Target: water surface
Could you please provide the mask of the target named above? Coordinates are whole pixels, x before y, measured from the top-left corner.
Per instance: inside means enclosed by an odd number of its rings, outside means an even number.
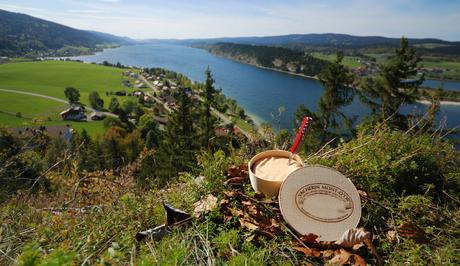
[[[186,75],[194,81],[203,81],[205,69],[209,66],[215,78],[217,87],[222,89],[225,95],[236,100],[250,114],[259,122],[264,121],[272,124],[277,127],[272,118],[272,114],[276,114],[279,106],[284,106],[286,110],[281,117],[281,128],[292,128],[295,111],[302,103],[312,110],[316,110],[316,105],[323,92],[321,85],[315,80],[259,68],[212,55],[206,51],[186,46],[160,44],[156,45],[144,45],[124,46],[113,49],[108,49],[94,55],[76,57],[86,62],[95,62],[100,63],[104,61],[139,67],[159,67],[169,69]],[[447,116],[447,126],[452,127],[460,125],[460,106],[448,105],[443,105],[437,121],[442,121]],[[357,99],[351,105],[345,108],[345,114],[360,116],[369,113],[369,109]],[[424,112],[428,106],[420,104],[403,107],[405,113],[413,111]],[[445,87],[460,88],[460,83],[446,82]]]

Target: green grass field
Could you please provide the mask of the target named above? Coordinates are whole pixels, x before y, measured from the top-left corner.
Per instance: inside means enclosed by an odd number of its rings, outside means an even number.
[[[64,91],[65,87],[74,87],[80,91],[82,103],[88,104],[88,94],[93,91],[98,91],[101,97],[108,101],[109,97],[105,96],[105,92],[112,92],[126,88],[122,84],[122,69],[75,62],[57,61],[45,61],[43,62],[35,62],[11,63],[0,65],[0,88],[7,89],[14,89],[43,94],[64,99],[65,99]]]
[[[55,61],[46,61],[42,62],[32,62],[10,63],[0,65],[0,89],[18,90],[42,94],[65,99],[64,91],[65,87],[75,87],[80,91],[82,103],[89,104],[88,97],[89,93],[97,90],[105,102],[105,106],[108,106],[111,96],[106,96],[106,92],[113,92],[119,90],[127,90],[121,83],[123,78],[121,69],[96,65],[73,62]],[[46,125],[69,124],[77,130],[85,129],[92,135],[104,132],[103,122],[72,122],[60,120],[59,113],[66,108],[66,104],[51,100],[34,96],[4,92],[0,92],[0,126],[14,127],[43,124]],[[120,103],[134,97],[119,97]],[[14,114],[21,112],[22,117],[18,117]],[[40,118],[41,122],[36,122],[36,118]]]
[[[24,118],[45,117],[54,120],[60,119],[59,113],[67,107],[66,104],[55,101],[48,99],[33,96],[4,92],[0,91],[0,111],[2,112],[15,114],[18,112],[20,112]]]
[[[357,60],[361,59],[359,57],[345,56],[344,55],[343,64],[346,66],[350,68],[357,68],[361,66],[363,65]],[[322,59],[327,61],[332,62],[337,59],[335,54],[328,54],[316,52],[311,54],[318,59]]]

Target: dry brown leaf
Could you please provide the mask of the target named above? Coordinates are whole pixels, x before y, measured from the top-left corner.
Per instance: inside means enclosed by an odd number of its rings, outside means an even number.
[[[335,255],[329,262],[329,263],[339,265],[350,265],[365,266],[366,264],[365,260],[360,256],[349,252],[344,249],[340,249],[335,251]]]
[[[241,218],[239,218],[239,221],[241,226],[250,230],[255,230],[259,228],[257,225],[245,219]]]
[[[194,214],[196,217],[200,217],[203,214],[205,214],[217,207],[217,198],[214,196],[210,194],[211,195],[208,195],[204,198],[194,204]]]
[[[422,243],[426,242],[425,232],[419,227],[411,221],[407,221],[400,226],[399,227],[397,231],[400,236],[408,238],[413,240],[418,243]]]
[[[235,177],[233,177],[224,182],[227,185],[232,185],[243,184],[245,182],[246,178],[239,176]]]
[[[308,244],[318,243],[317,242],[317,240],[319,236],[312,233],[309,233],[309,234],[301,236],[300,239],[303,243]]]
[[[251,205],[247,206],[246,205],[246,209],[249,215],[254,216],[260,215],[259,214],[259,212],[256,207],[257,206]]]
[[[321,251],[322,255],[322,257],[326,259],[330,259],[335,255],[335,251],[333,250],[328,249],[328,250]]]
[[[299,247],[293,247],[293,249],[304,254],[305,256],[314,257],[319,257],[321,256],[321,252],[318,250],[313,248]]]
[[[345,247],[353,247],[354,245],[362,243],[364,239],[372,237],[370,232],[366,232],[361,229],[353,228],[344,232],[340,238],[334,243],[336,244]]]
[[[358,190],[358,192],[359,196],[364,198],[368,198],[368,193],[362,190]]]
[[[227,176],[230,177],[234,177],[238,176],[239,172],[240,172],[238,168],[235,166],[233,165],[227,168]]]
[[[237,194],[237,192],[235,191],[226,191],[222,193],[228,198],[232,198],[236,196]]]
[[[365,260],[365,259],[360,256],[356,254],[352,254],[354,255],[350,256],[350,261],[351,265],[366,266],[367,264]]]
[[[228,208],[231,214],[235,217],[240,217],[244,216],[244,215],[243,211],[242,211],[238,209]]]
[[[240,172],[248,172],[248,166],[247,164],[243,164],[239,166],[238,169]]]
[[[221,207],[225,206],[229,204],[229,200],[227,199],[222,199],[219,204]]]
[[[391,242],[395,242],[396,238],[396,234],[397,234],[395,230],[389,230],[386,235],[388,240]]]
[[[268,231],[258,229],[258,230],[255,231],[257,234],[262,235],[270,239],[276,238],[275,237],[275,235]]]

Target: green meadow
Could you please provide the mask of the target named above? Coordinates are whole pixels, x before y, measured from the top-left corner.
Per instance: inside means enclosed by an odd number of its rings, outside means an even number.
[[[42,117],[49,118],[53,120],[59,119],[59,113],[66,108],[66,104],[62,103],[49,99],[26,95],[0,91],[0,111],[6,113],[11,114],[15,114],[20,112],[22,117],[31,119],[35,117]]]
[[[346,66],[353,69],[356,68],[358,68],[363,65],[357,60],[361,60],[360,59],[359,57],[348,56],[344,56],[343,63]],[[332,62],[337,59],[335,54],[328,54],[317,52],[315,52],[311,55],[319,59],[322,59],[327,61]]]
[[[98,65],[63,61],[45,61],[41,62],[11,63],[0,65],[0,88],[20,90],[48,95],[59,98],[65,99],[64,91],[65,87],[74,87],[80,91],[82,104],[89,104],[88,97],[89,93],[93,91],[98,91],[105,100],[110,98],[105,96],[105,92],[112,92],[123,89],[122,80],[122,69],[102,66]]]
[[[112,96],[106,96],[106,92],[112,92],[126,89],[121,83],[123,79],[122,73],[122,69],[97,65],[74,62],[58,61],[44,61],[42,62],[31,62],[9,63],[0,65],[0,89],[17,90],[31,92],[55,97],[65,99],[64,91],[65,87],[74,87],[80,91],[82,103],[89,105],[88,94],[93,91],[98,91],[107,106]],[[58,114],[67,107],[67,105],[53,100],[28,95],[5,92],[0,92],[0,126],[13,127],[31,125],[44,125],[71,124],[74,129],[81,130],[85,128],[90,134],[94,135],[98,132],[103,132],[103,122],[74,122],[62,121]],[[119,97],[120,103],[132,97]],[[15,116],[19,112],[21,113],[21,117]]]

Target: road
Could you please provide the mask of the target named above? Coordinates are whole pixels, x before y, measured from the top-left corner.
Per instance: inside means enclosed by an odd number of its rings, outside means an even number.
[[[146,85],[150,87],[153,90],[154,94],[155,92],[159,94],[160,93],[147,79],[146,80],[144,76],[140,75],[139,76]],[[163,105],[166,111],[167,110],[170,114],[172,111],[173,110],[162,101],[158,98],[151,95],[152,98],[158,103]]]
[[[212,107],[212,112],[221,119],[224,123],[228,124],[232,123],[231,119],[229,118],[225,115],[218,111],[213,108]],[[154,92],[159,93],[159,92],[143,75],[139,75],[139,76],[145,84],[151,88]],[[155,97],[153,97],[158,103],[163,104],[163,105],[168,112],[172,112],[172,110],[164,103],[159,99]],[[235,127],[239,129],[241,133],[245,135],[248,138],[252,137],[250,133],[235,125]],[[201,102],[203,100],[201,96],[198,96]]]
[[[0,92],[4,92],[21,94],[49,99],[55,101],[62,103],[66,103],[67,105],[68,101],[67,100],[59,98],[41,94],[24,91],[17,90],[1,89],[0,88]],[[96,111],[103,114],[107,116],[118,117],[118,116],[112,113],[108,112],[104,112]],[[96,110],[90,107],[86,107],[84,108],[92,112],[95,112]],[[87,120],[90,121],[92,120]]]

